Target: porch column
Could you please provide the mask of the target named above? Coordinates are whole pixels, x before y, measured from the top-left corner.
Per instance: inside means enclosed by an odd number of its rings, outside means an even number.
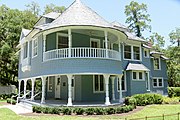
[[[46,81],[46,77],[44,75],[42,78],[41,76],[42,82],[42,91],[41,104],[45,103],[45,91]]]
[[[120,61],[121,59],[121,42],[119,42],[119,51]],[[119,39],[119,41],[120,41],[120,40]]]
[[[21,91],[21,80],[18,81],[19,85],[18,92],[18,97],[20,97]]]
[[[121,88],[122,83],[121,79],[123,75],[118,75],[119,81],[119,90],[120,88],[119,93],[119,101],[120,103],[123,102],[122,97],[122,86]]]
[[[70,74],[71,75],[67,75],[68,81],[68,101],[67,106],[72,106],[72,75]]]
[[[44,60],[44,54],[46,51],[46,37],[47,36],[43,35],[43,62]]]
[[[112,76],[114,77],[111,77],[112,87],[112,99],[114,102],[115,98],[115,94],[114,87],[114,82],[116,77]]]
[[[26,98],[26,89],[27,83],[27,79],[25,79],[24,82],[24,98]]]
[[[32,102],[34,99],[34,88],[35,82],[35,78],[33,78],[31,79],[32,85],[31,98]]]
[[[106,94],[105,101],[105,105],[110,105],[111,104],[109,98],[109,79],[110,75],[108,74],[104,74],[103,77],[104,75],[105,82],[105,86]]]
[[[72,40],[71,29],[68,29],[68,41],[69,49],[69,53],[68,51],[69,55],[67,56],[71,57],[71,52],[72,44]]]
[[[108,58],[108,33],[105,29],[104,33],[105,35],[105,42],[106,54],[106,58]]]

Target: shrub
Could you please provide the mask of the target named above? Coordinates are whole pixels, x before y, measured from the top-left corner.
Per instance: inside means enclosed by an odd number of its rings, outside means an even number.
[[[171,97],[180,97],[180,87],[168,87],[168,96]]]
[[[114,108],[108,107],[110,108],[106,108],[106,109],[107,114],[111,115],[109,114],[115,114],[116,113],[116,109]]]
[[[95,114],[95,108],[88,108],[85,110],[87,115],[91,115]]]
[[[178,104],[179,102],[179,98],[177,97],[170,98],[168,97],[164,97],[163,99],[163,103],[166,104]]]
[[[72,108],[64,107],[63,106],[62,113],[65,115],[71,115],[72,111]]]
[[[137,104],[136,99],[132,97],[126,97],[124,102],[126,106],[127,105],[131,105],[136,106]]]
[[[6,100],[8,101],[6,102],[11,104],[11,101],[13,105],[15,105],[17,103],[16,100],[12,99],[12,101],[11,98],[7,98]]]
[[[83,114],[85,111],[85,109],[83,108],[74,108],[73,113],[76,113],[78,115],[83,115]]]
[[[52,111],[54,115],[55,114],[59,114],[62,113],[62,108],[58,107],[54,107]]]
[[[132,96],[134,99],[135,97],[138,106],[143,106],[151,104],[162,104],[163,100],[163,96],[159,94],[155,94],[147,93],[145,94],[137,94]]]
[[[44,107],[38,106],[33,106],[33,112],[40,113],[42,112],[42,108]]]
[[[104,108],[98,107],[94,109],[96,110],[95,111],[96,115],[102,115],[106,114],[106,110]]]

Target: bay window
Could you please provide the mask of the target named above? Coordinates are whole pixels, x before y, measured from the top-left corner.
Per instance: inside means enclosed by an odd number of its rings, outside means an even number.
[[[33,56],[37,56],[38,52],[38,39],[36,39],[32,41],[32,47],[33,45],[32,49],[32,52]]]
[[[137,71],[133,71],[132,74],[132,79],[135,80],[144,80],[144,72]]]
[[[27,58],[28,52],[28,42],[26,42],[23,46],[23,59]]]

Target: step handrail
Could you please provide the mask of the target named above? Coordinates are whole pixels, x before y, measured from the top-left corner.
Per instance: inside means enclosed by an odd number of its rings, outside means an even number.
[[[31,93],[31,91],[28,92],[21,97],[17,97],[17,104],[19,101],[19,99],[24,99],[27,95]]]

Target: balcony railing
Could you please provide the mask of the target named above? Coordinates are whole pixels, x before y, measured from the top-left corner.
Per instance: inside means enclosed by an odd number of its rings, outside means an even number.
[[[57,49],[48,51],[44,53],[43,58],[44,61],[52,60],[56,59],[73,58],[95,58],[110,59],[119,60],[120,62],[121,58],[121,54],[117,51],[113,50],[109,50],[108,48],[108,50],[100,48],[74,48],[68,49],[70,48],[66,48],[62,49]],[[70,53],[69,51],[70,49]]]

